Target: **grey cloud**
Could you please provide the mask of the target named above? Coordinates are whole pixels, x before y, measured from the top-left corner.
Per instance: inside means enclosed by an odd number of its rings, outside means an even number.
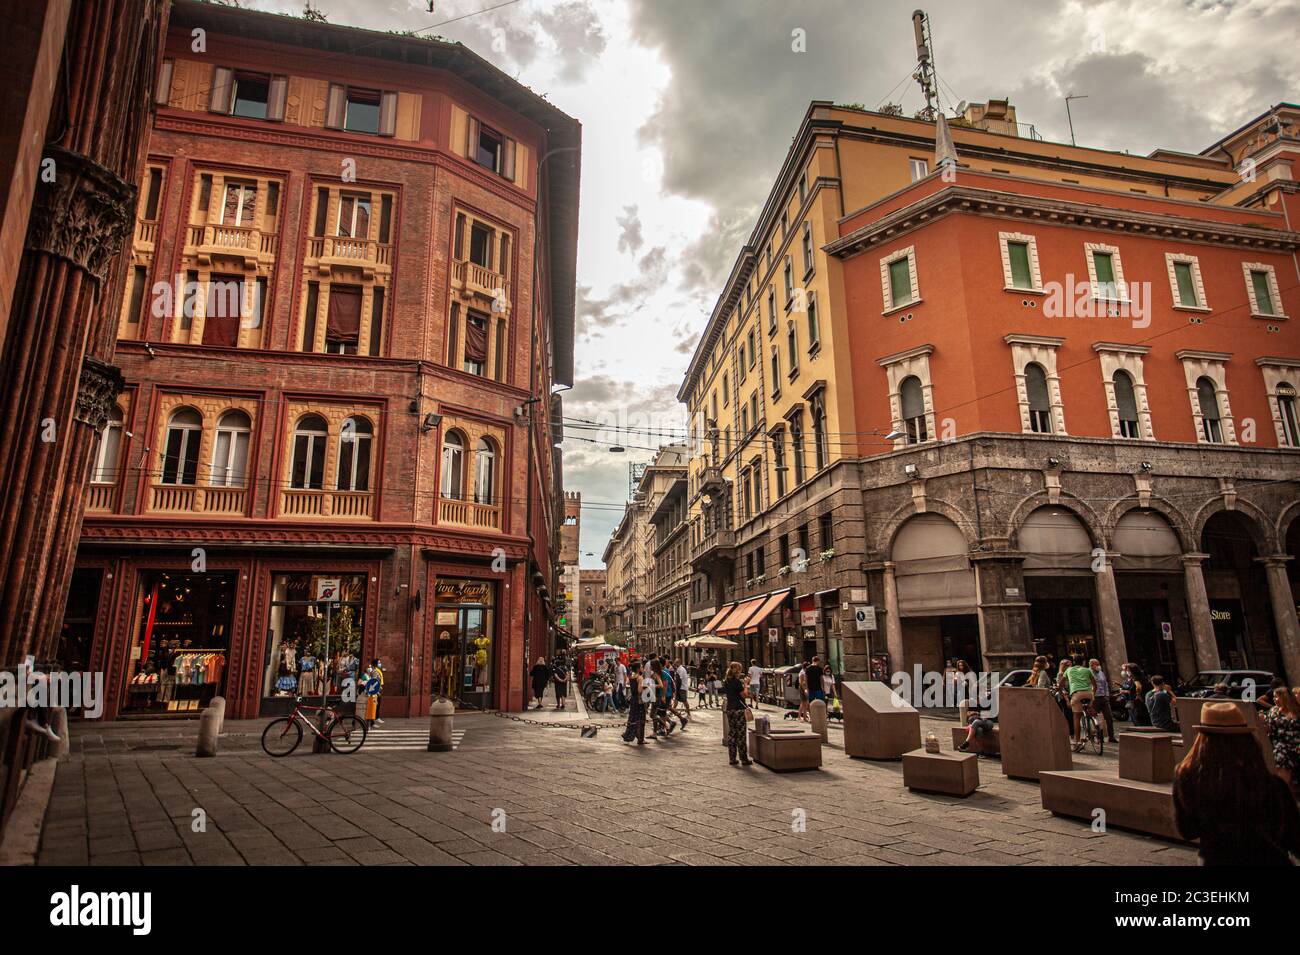
[[[620,229],[620,234],[617,247],[620,252],[638,252],[644,243],[641,220],[638,215],[638,208],[635,204],[623,207],[623,214],[615,217]]]

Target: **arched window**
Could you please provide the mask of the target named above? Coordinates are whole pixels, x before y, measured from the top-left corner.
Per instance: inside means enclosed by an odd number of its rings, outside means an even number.
[[[483,438],[478,441],[476,448],[475,467],[474,502],[480,504],[490,504],[494,503],[495,471],[495,460],[496,456],[494,446],[488,439]]]
[[[164,453],[161,480],[162,484],[192,485],[196,483],[200,442],[202,433],[202,416],[193,408],[181,408],[174,412],[169,420]]]
[[[343,491],[368,491],[373,428],[368,419],[354,415],[343,422],[340,429],[339,461],[336,482],[337,489]]]
[[[1127,371],[1120,369],[1115,371],[1112,377],[1119,427],[1120,437],[1140,438],[1138,413],[1133,379]]]
[[[811,421],[813,429],[814,453],[816,468],[819,471],[829,463],[829,452],[825,410],[820,396],[811,400]]]
[[[928,429],[924,406],[922,383],[916,375],[905,377],[899,386],[901,411],[908,444],[917,444],[928,440]]]
[[[803,430],[801,417],[797,416],[791,420],[790,428],[791,438],[791,457],[794,470],[794,486],[799,486],[804,480]]]
[[[1031,432],[1039,433],[1052,433],[1051,412],[1046,375],[1042,366],[1036,362],[1027,364],[1025,370],[1025,385],[1027,397]]]
[[[1202,432],[1205,441],[1211,443],[1223,443],[1223,436],[1222,425],[1215,383],[1212,379],[1203,375],[1196,384],[1198,403],[1202,419]]]
[[[115,405],[111,410],[104,427],[100,433],[91,480],[94,484],[115,484],[118,478],[123,430],[123,412]]]
[[[324,462],[328,436],[328,426],[324,418],[315,414],[308,414],[300,418],[295,429],[291,470],[291,487],[299,489],[323,489]]]
[[[244,487],[246,479],[248,447],[251,425],[250,417],[242,410],[229,410],[218,419],[216,438],[214,443],[210,482],[213,487]]]
[[[1275,393],[1286,445],[1293,448],[1300,448],[1300,417],[1298,417],[1296,404],[1297,392],[1296,388],[1290,384],[1284,382],[1278,384]]]
[[[444,436],[441,466],[441,497],[459,500],[464,498],[464,466],[465,444],[459,432],[451,431]]]

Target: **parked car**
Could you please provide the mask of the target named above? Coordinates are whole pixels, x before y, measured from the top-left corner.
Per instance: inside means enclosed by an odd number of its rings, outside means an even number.
[[[1176,691],[1178,695],[1195,698],[1205,698],[1213,696],[1217,685],[1223,684],[1228,687],[1227,696],[1234,699],[1242,699],[1250,689],[1249,698],[1253,700],[1267,691],[1274,677],[1272,672],[1260,670],[1207,670],[1198,672],[1195,678],[1179,685]]]

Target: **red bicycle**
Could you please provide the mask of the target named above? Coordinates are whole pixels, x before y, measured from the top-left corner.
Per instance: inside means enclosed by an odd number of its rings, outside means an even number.
[[[273,720],[264,730],[261,740],[262,749],[270,756],[281,757],[290,755],[302,741],[304,726],[317,737],[325,739],[335,753],[348,754],[356,752],[365,742],[367,731],[365,722],[352,714],[339,714],[331,707],[305,705],[302,697],[298,697],[292,715]]]

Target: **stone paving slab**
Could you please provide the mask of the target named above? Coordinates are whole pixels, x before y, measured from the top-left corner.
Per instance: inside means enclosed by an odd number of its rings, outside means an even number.
[[[417,740],[424,720],[390,720],[384,725],[416,741],[408,748],[362,750],[352,756],[312,755],[306,743],[290,758],[272,759],[259,750],[263,720],[227,723],[216,759],[193,757],[195,725],[119,724],[75,726],[71,758],[59,764],[37,858],[44,865],[570,865],[1031,865],[1196,864],[1190,847],[1113,829],[1104,834],[1042,810],[1036,784],[1003,778],[997,760],[980,760],[981,786],[969,799],[910,793],[902,786],[900,765],[846,758],[835,723],[821,771],[791,774],[728,765],[717,711],[699,711],[687,732],[640,747],[623,744],[616,729],[601,729],[594,740],[579,737],[581,722],[611,723],[613,718],[552,711],[524,714],[543,726],[485,714],[458,714],[455,726],[465,734],[453,753],[427,753]],[[1075,757],[1082,768],[1114,768],[1115,752]],[[922,731],[946,739],[951,720],[924,717]]]

